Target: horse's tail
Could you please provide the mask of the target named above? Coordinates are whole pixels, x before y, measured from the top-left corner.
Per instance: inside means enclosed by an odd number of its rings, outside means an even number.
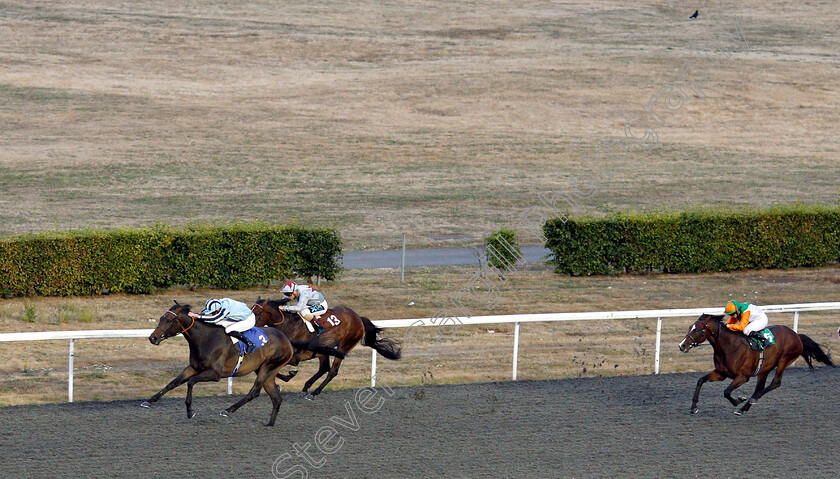
[[[815,359],[820,362],[829,366],[834,366],[829,353],[824,352],[818,343],[806,335],[802,334],[798,334],[803,344],[803,350],[802,355],[810,369],[814,369],[811,359]]]
[[[384,357],[391,360],[399,360],[401,357],[401,349],[397,342],[388,338],[377,338],[377,334],[383,330],[375,326],[368,317],[360,316],[364,326],[365,334],[363,341],[363,345],[371,347]]]
[[[331,347],[318,344],[318,338],[316,337],[309,341],[303,341],[289,340],[293,347],[299,350],[307,350],[319,354],[334,356],[342,359],[346,357],[346,353]]]

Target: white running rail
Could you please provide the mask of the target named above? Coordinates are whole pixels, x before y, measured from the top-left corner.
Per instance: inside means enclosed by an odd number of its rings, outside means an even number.
[[[719,307],[703,308],[597,312],[525,314],[459,317],[453,318],[452,325],[455,319],[464,325],[514,323],[515,327],[512,377],[515,381],[517,377],[519,338],[519,325],[525,322],[583,321],[595,320],[657,319],[654,374],[659,374],[661,343],[662,318],[685,317],[695,317],[701,314],[722,314],[723,310]],[[68,401],[73,402],[74,342],[78,339],[138,338],[148,338],[154,329],[134,329],[132,330],[98,330],[10,333],[0,333],[0,342],[20,341],[69,340],[68,375]],[[768,313],[794,313],[793,330],[798,330],[799,312],[840,310],[840,302],[820,302],[761,306]],[[384,328],[404,328],[440,326],[440,322],[434,323],[428,318],[372,321],[376,326]],[[375,387],[377,352],[372,350],[371,385]],[[227,393],[231,394],[232,382],[229,378]]]

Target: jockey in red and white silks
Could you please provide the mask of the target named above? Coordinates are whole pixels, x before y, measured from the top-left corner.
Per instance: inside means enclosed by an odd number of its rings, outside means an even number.
[[[328,308],[327,302],[322,294],[313,288],[307,285],[298,285],[293,281],[289,281],[284,284],[282,290],[283,294],[292,300],[297,300],[297,304],[280,307],[282,311],[295,312],[304,320],[306,325],[310,332],[315,332],[320,335],[324,330],[318,318],[326,312]]]

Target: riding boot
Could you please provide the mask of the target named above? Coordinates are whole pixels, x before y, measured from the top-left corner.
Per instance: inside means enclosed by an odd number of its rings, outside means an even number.
[[[229,333],[230,336],[235,338],[243,342],[246,346],[246,354],[255,351],[255,345],[240,332],[232,331],[234,332]]]
[[[314,318],[311,322],[313,325],[315,329],[315,335],[319,335],[325,332],[325,328],[321,325],[320,321],[318,318]]]
[[[753,339],[758,342],[759,348],[760,349],[764,349],[765,346],[764,337],[757,332],[758,331],[754,331],[750,333],[749,333],[748,337]]]

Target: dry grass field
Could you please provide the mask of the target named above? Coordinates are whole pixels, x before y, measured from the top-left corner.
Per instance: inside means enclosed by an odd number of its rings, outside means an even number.
[[[395,247],[404,231],[414,247],[440,243],[428,237],[443,234],[472,236],[515,223],[543,191],[591,193],[570,179],[600,177],[596,192],[570,209],[573,214],[601,214],[612,210],[689,207],[720,204],[761,206],[780,202],[837,200],[840,173],[838,158],[837,58],[840,15],[834,2],[705,2],[697,20],[687,19],[694,9],[671,2],[418,1],[362,2],[92,1],[26,1],[2,2],[0,10],[0,164],[0,233],[220,219],[290,220],[340,227],[347,249]],[[624,135],[624,126],[662,86],[678,81],[681,65],[698,61],[695,48],[711,59],[703,98],[692,92],[681,109],[662,115],[657,147],[648,153],[636,147],[628,159],[588,167],[583,159],[594,154],[600,141]],[[732,19],[737,17],[746,42],[734,41]],[[728,57],[715,48],[721,44],[734,51]],[[616,171],[608,181],[601,174],[608,169]]]
[[[346,250],[396,247],[404,231],[413,247],[473,244],[488,230],[511,226],[533,243],[519,219],[546,192],[584,195],[569,213],[597,215],[626,209],[678,209],[709,205],[760,206],[798,201],[832,203],[840,200],[838,55],[840,14],[834,2],[704,2],[697,20],[688,19],[694,8],[669,2],[419,1],[300,2],[156,1],[16,1],[0,5],[0,235],[56,229],[242,219],[293,221],[340,228]],[[839,268],[688,276],[670,275],[587,278],[557,277],[546,266],[529,266],[510,279],[496,309],[473,314],[612,310],[715,306],[732,297],[766,304],[837,299]],[[607,324],[530,324],[522,327],[520,378],[651,373],[655,322],[624,321]],[[0,331],[152,327],[174,298],[199,304],[209,296],[230,295],[246,301],[278,295],[276,287],[240,291],[174,290],[153,295],[0,300]],[[186,347],[180,339],[155,347],[143,340],[77,342],[77,399],[143,398],[160,388],[185,364]],[[402,285],[393,271],[352,271],[322,288],[334,304],[345,304],[374,319],[430,316],[474,271],[466,268],[414,269]],[[399,365],[412,383],[492,380],[509,378],[512,328],[502,327],[462,328],[435,356],[423,352],[423,343]],[[0,404],[62,400],[66,393],[66,342],[0,344]],[[665,85],[678,81],[681,66],[697,62],[701,53],[710,63],[703,97],[691,91],[679,110],[663,114],[656,149],[635,148],[623,161],[586,163],[605,139],[624,136],[625,124]],[[688,327],[688,319],[665,321],[663,371],[703,370],[709,365],[709,349],[681,357],[674,346]],[[831,346],[836,344],[837,314],[804,314],[800,330]],[[370,354],[366,348],[354,352],[334,384],[340,388],[364,384]],[[214,395],[225,390],[222,385],[202,385],[196,392]],[[746,42],[733,39],[735,17]],[[237,393],[248,388],[245,379],[236,381]],[[431,238],[441,234],[461,238],[446,241]]]

